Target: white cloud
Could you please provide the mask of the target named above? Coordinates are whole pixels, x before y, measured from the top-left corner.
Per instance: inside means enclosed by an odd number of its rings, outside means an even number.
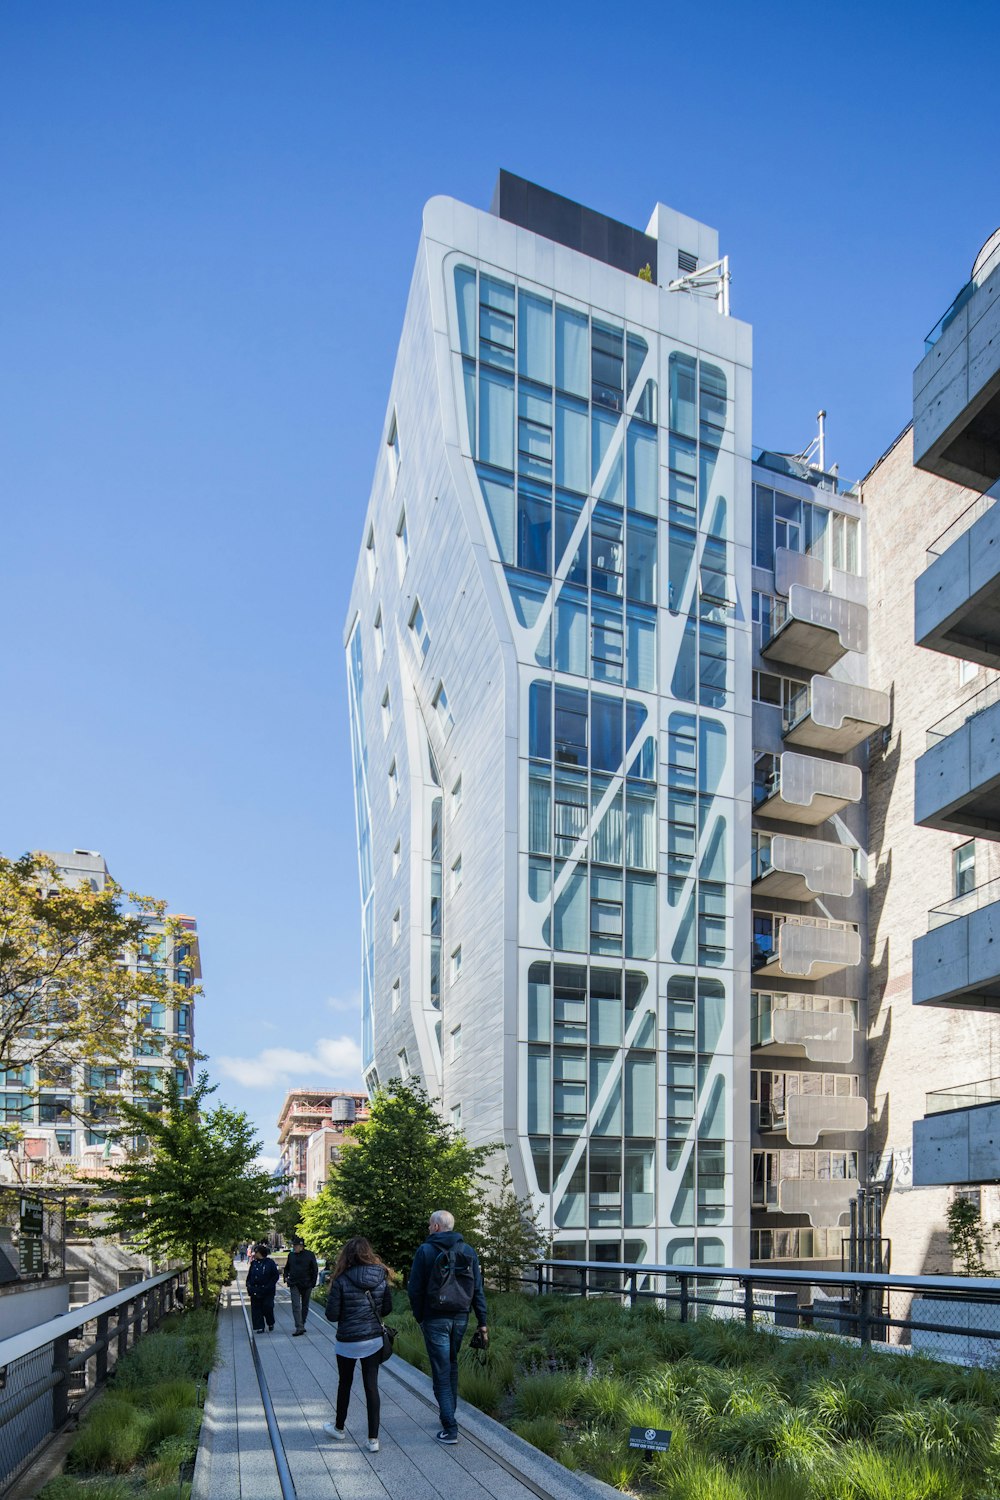
[[[248,1088],[257,1088],[296,1085],[304,1086],[316,1080],[322,1083],[345,1083],[353,1087],[360,1087],[362,1060],[359,1046],[352,1037],[342,1036],[337,1038],[318,1038],[311,1053],[284,1047],[267,1047],[254,1057],[221,1056],[216,1059],[219,1072]]]
[[[261,1155],[256,1159],[255,1166],[260,1170],[272,1173],[277,1169],[279,1161],[278,1156],[273,1156]]]
[[[346,997],[329,996],[325,1002],[329,1009],[336,1013],[349,1013],[360,1015],[361,1001],[360,991]]]

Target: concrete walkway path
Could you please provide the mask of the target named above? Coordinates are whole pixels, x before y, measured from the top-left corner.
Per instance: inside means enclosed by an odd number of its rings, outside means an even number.
[[[323,1432],[323,1423],[332,1419],[337,1380],[333,1325],[326,1323],[320,1305],[312,1304],[305,1337],[295,1339],[288,1290],[278,1287],[275,1333],[259,1335],[257,1345],[298,1500],[594,1500],[619,1494],[601,1482],[567,1470],[472,1407],[460,1402],[461,1441],[451,1448],[436,1443],[439,1421],[429,1378],[395,1356],[380,1371],[381,1421],[379,1453],[368,1453],[366,1412],[360,1372],[356,1371],[347,1423],[348,1441],[337,1443]],[[281,1500],[280,1488],[238,1291],[234,1288],[224,1298],[219,1321],[220,1362],[211,1379],[191,1500]]]

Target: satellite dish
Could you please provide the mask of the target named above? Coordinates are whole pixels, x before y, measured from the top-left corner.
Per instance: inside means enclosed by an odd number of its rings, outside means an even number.
[[[1000,249],[1000,227],[986,240],[977,256],[972,271],[971,280],[977,281],[989,262]]]

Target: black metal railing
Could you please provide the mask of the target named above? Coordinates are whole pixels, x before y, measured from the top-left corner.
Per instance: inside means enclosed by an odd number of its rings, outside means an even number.
[[[83,1396],[104,1383],[110,1370],[143,1333],[154,1329],[175,1303],[178,1288],[187,1284],[187,1269],[165,1272],[0,1341],[0,1489],[5,1489],[44,1443],[69,1420],[73,1379],[83,1376]]]
[[[619,1296],[630,1305],[649,1299],[677,1312],[680,1322],[694,1321],[702,1310],[709,1316],[734,1315],[750,1326],[794,1327],[856,1338],[865,1346],[874,1341],[913,1346],[915,1333],[922,1336],[915,1343],[928,1350],[976,1363],[985,1348],[987,1360],[994,1361],[1000,1352],[1000,1279],[901,1275],[853,1272],[773,1270],[761,1267],[747,1268],[677,1266],[576,1260],[548,1259],[539,1262],[520,1280],[540,1294]],[[933,1309],[925,1318],[913,1304],[923,1298]]]

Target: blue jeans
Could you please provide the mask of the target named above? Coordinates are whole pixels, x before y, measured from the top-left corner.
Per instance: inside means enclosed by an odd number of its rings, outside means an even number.
[[[456,1411],[458,1395],[458,1357],[469,1319],[468,1312],[452,1316],[425,1318],[422,1330],[430,1362],[433,1387],[438,1404],[442,1429],[450,1433],[457,1431]]]

